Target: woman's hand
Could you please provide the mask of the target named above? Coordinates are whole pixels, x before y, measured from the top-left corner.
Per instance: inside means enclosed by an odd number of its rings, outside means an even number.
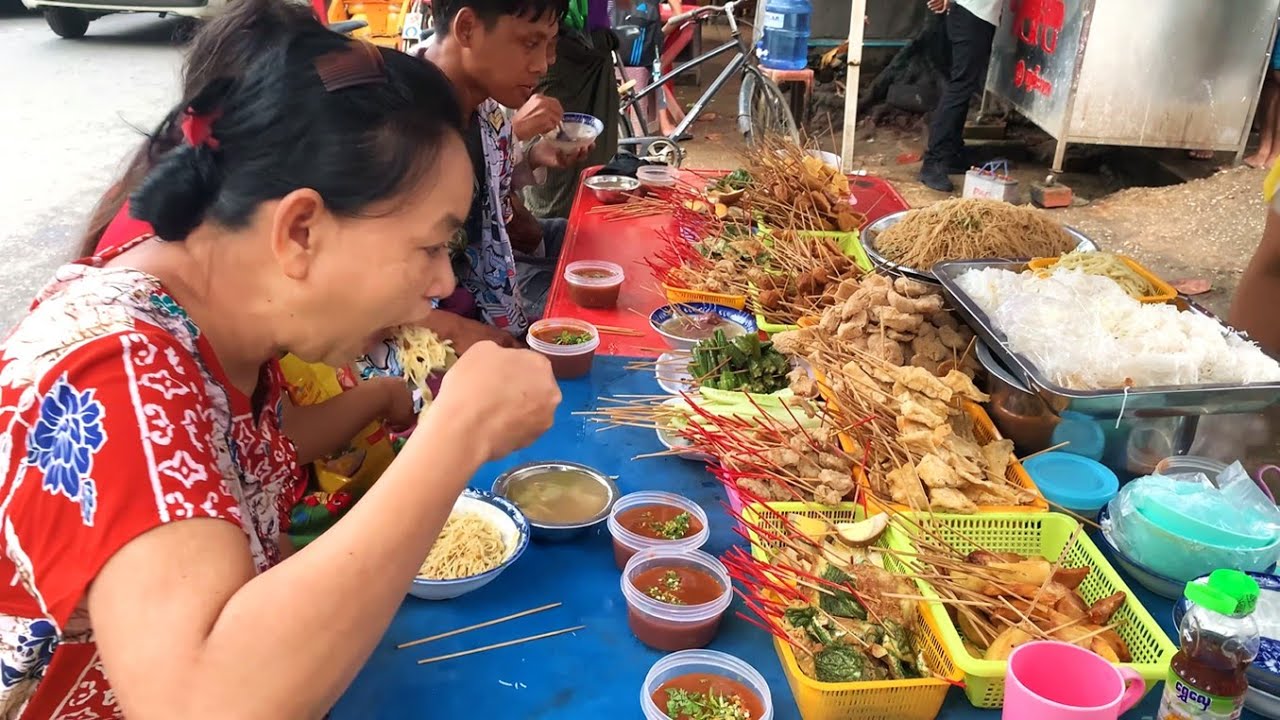
[[[375,385],[383,397],[382,410],[380,416],[391,431],[397,433],[403,432],[411,428],[417,421],[417,416],[414,410],[413,393],[405,379],[390,377],[380,377],[369,380],[365,383]]]
[[[950,4],[950,0],[927,0],[927,5],[928,9],[936,14],[946,13],[948,11]]]
[[[453,342],[453,346],[460,357],[469,351],[479,343],[489,342],[504,348],[519,348],[523,345],[513,336],[504,330],[485,323],[464,318],[459,318],[452,333],[448,336]]]
[[[473,346],[445,376],[438,398],[429,411],[469,429],[466,435],[482,445],[488,461],[496,460],[530,444],[551,427],[561,395],[548,360],[540,354],[526,350],[503,349],[492,343],[482,342]]]
[[[517,141],[526,142],[538,136],[552,131],[558,128],[563,119],[564,110],[560,102],[554,98],[539,94],[534,94],[516,112],[512,120],[513,131]]]

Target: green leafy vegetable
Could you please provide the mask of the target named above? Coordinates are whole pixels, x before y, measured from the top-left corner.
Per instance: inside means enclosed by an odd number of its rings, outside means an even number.
[[[590,341],[592,337],[590,333],[575,333],[567,330],[561,332],[552,339],[552,343],[558,345],[573,345],[585,343]]]
[[[819,606],[822,610],[834,616],[867,620],[867,612],[851,593],[826,587],[820,595]],[[821,576],[824,580],[840,585],[848,585],[851,581],[851,577],[833,565],[828,564]]]
[[[712,693],[701,693],[672,688],[667,690],[668,698],[666,712],[667,716],[672,719],[687,718],[691,720],[751,720],[749,712],[738,696],[729,696]]]
[[[704,387],[726,391],[743,391],[760,394],[770,394],[788,388],[787,376],[791,369],[790,361],[767,341],[763,342],[755,335],[750,334],[739,336],[729,340],[721,330],[717,330],[713,336],[701,342],[693,349],[689,366],[689,373],[699,380]]]
[[[869,678],[868,668],[871,662],[863,653],[850,645],[839,644],[826,647],[814,655],[815,674],[820,682],[858,682]]]

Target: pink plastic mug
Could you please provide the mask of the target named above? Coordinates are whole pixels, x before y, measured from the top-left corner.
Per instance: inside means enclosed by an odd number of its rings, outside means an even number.
[[[1146,689],[1146,683],[1138,673],[1129,668],[1117,667],[1090,651],[1067,643],[1043,641],[1027,643],[1014,649],[1008,661],[1002,719],[1007,720],[1116,720],[1140,701]]]

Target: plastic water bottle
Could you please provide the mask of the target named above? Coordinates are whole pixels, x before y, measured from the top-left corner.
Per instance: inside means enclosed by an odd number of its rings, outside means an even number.
[[[806,68],[808,63],[808,45],[812,7],[810,0],[766,0],[761,47],[761,63],[768,68],[782,70],[800,70]]]

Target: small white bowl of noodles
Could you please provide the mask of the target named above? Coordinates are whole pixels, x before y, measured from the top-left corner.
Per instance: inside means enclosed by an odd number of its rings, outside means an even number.
[[[490,583],[519,558],[528,546],[531,526],[517,507],[507,500],[481,490],[467,489],[457,500],[443,531],[413,581],[409,591],[412,596],[428,600],[449,600],[476,590]]]

